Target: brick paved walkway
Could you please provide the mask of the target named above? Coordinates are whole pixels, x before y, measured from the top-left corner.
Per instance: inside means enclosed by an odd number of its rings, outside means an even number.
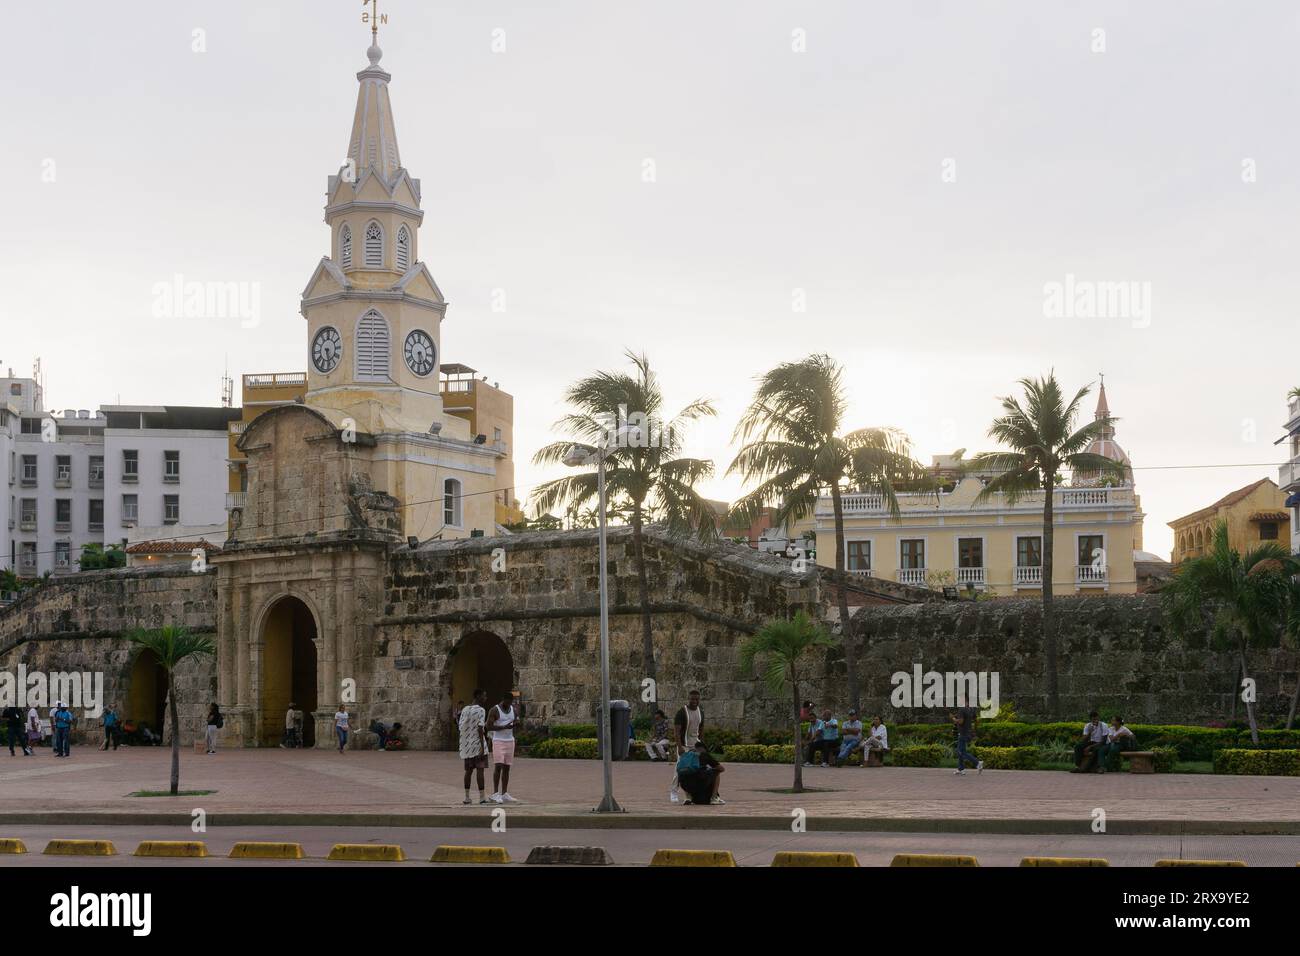
[[[724,807],[685,807],[668,802],[669,765],[644,762],[615,763],[615,793],[625,810],[659,826],[700,825],[705,818],[737,826],[745,817],[786,818],[795,807],[806,809],[810,820],[889,829],[892,821],[909,821],[919,830],[962,821],[1055,821],[1087,827],[1095,808],[1104,808],[1110,828],[1136,821],[1212,821],[1218,824],[1284,821],[1300,833],[1300,778],[1193,775],[1078,775],[1049,771],[990,771],[955,778],[949,769],[893,768],[805,769],[805,785],[826,790],[795,795],[767,791],[790,786],[793,771],[786,766],[731,764],[723,779]],[[182,752],[181,788],[216,790],[204,797],[134,798],[132,790],[167,790],[169,751],[160,748],[124,749],[112,754],[81,747],[67,760],[56,759],[46,750],[31,758],[0,755],[0,820],[31,813],[108,813],[138,815],[185,812],[198,805],[211,813],[293,813],[305,816],[340,814],[418,817],[488,813],[488,807],[463,807],[460,762],[455,753],[348,751],[229,750],[213,756]],[[509,808],[512,816],[543,817],[584,814],[600,799],[601,775],[598,761],[518,759],[510,789],[522,802]]]

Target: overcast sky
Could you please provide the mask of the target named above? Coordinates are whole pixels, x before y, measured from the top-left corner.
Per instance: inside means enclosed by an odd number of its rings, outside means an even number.
[[[620,367],[626,347],[649,352],[674,408],[700,395],[716,400],[719,418],[693,431],[688,451],[729,464],[731,431],[760,373],[778,362],[826,350],[847,366],[853,426],[894,424],[912,435],[919,456],[985,447],[998,396],[1052,367],[1067,386],[1084,386],[1104,371],[1118,439],[1132,457],[1146,514],[1146,549],[1169,555],[1169,521],[1275,470],[1287,389],[1300,383],[1297,355],[1300,8],[1293,3],[916,2],[733,0],[639,3],[388,0],[382,36],[403,162],[424,185],[421,253],[452,305],[443,328],[444,360],[475,366],[514,395],[520,488],[545,478],[527,462],[561,412],[564,386],[594,369]],[[322,218],[326,177],[343,162],[368,35],[359,0],[69,2],[24,11],[9,33],[0,173],[6,221],[0,232],[0,363],[24,375],[40,355],[52,409],[114,403],[219,404],[221,373],[305,370],[308,346],[298,297],[330,240]],[[259,318],[155,316],[155,285],[185,280],[248,283],[259,292]],[[1052,314],[1047,288],[1073,283],[1132,283],[1133,297],[1119,316]],[[733,500],[741,486],[721,477],[704,491]]]

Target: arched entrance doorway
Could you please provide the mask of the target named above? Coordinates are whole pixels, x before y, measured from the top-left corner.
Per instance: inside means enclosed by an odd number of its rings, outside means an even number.
[[[313,713],[317,707],[317,657],[315,641],[317,630],[315,618],[308,606],[297,597],[287,596],[277,601],[266,613],[263,624],[260,739],[260,746],[278,746],[283,740],[286,713],[291,702],[303,713],[303,743],[309,747],[315,744]]]
[[[121,715],[124,721],[130,720],[139,728],[146,724],[153,733],[161,735],[166,725],[166,704],[168,688],[168,677],[157,656],[152,650],[144,648],[136,656],[132,664],[129,682],[129,692],[125,712]]]
[[[487,706],[499,702],[504,694],[515,689],[515,676],[512,656],[502,639],[490,632],[481,631],[468,634],[452,649],[450,662],[451,684],[451,702],[453,707],[470,703],[475,687],[487,691]]]

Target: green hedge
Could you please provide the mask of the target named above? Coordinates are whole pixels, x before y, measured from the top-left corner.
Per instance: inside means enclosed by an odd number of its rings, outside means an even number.
[[[1300,750],[1226,749],[1214,753],[1214,773],[1219,774],[1259,775],[1274,776],[1300,776]]]
[[[556,738],[542,741],[533,746],[529,753],[529,757],[546,758],[585,759],[596,759],[598,754],[597,747],[597,740],[593,737],[576,739]]]
[[[725,762],[791,764],[794,760],[794,748],[792,744],[776,745],[748,744],[729,744],[719,757]]]
[[[1038,767],[1040,760],[1038,747],[1000,747],[983,745],[973,749],[973,755],[979,760],[983,761],[986,769],[1032,770]]]
[[[894,747],[890,752],[893,765],[901,767],[939,767],[946,755],[946,748],[937,744],[923,744],[921,745]]]
[[[597,735],[597,729],[595,724],[576,724],[551,724],[548,729],[550,737],[554,739],[595,739]]]
[[[1154,758],[1153,759],[1155,773],[1173,773],[1178,765],[1178,751],[1174,748],[1158,747],[1153,749]]]

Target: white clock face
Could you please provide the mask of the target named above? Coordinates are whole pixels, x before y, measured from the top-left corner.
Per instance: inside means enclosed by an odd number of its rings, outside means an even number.
[[[405,341],[404,354],[406,363],[412,372],[418,376],[426,376],[431,373],[436,364],[436,348],[432,339],[426,332],[417,329],[408,334]]]
[[[312,358],[315,368],[322,373],[329,373],[337,366],[341,358],[343,349],[340,335],[335,327],[325,326],[318,331],[314,338],[312,348]]]

